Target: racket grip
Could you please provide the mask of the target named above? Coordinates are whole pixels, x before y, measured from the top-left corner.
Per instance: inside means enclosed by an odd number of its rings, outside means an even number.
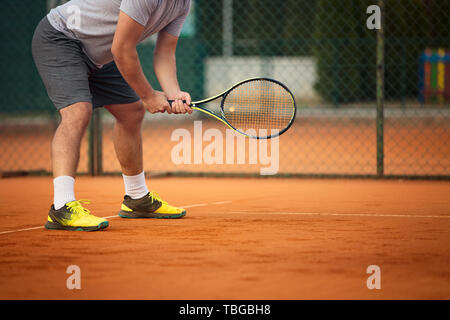
[[[168,100],[168,101],[170,105],[176,100]],[[184,104],[185,102],[186,104],[186,100],[182,100]]]

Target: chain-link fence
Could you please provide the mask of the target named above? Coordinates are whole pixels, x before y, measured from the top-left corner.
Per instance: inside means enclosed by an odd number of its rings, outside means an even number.
[[[285,83],[295,95],[298,107],[297,118],[292,128],[277,140],[260,141],[255,145],[249,140],[244,140],[244,146],[228,145],[226,129],[221,123],[194,113],[190,116],[146,114],[143,130],[145,170],[153,173],[260,174],[262,169],[272,167],[276,173],[286,175],[396,176],[449,178],[450,169],[450,1],[438,0],[372,1],[366,0],[292,0],[280,1],[258,0],[239,1],[227,0],[217,1],[195,0],[179,41],[177,51],[177,64],[180,86],[196,100],[220,93],[239,80],[259,76],[273,78]],[[4,6],[8,15],[1,20],[2,72],[0,115],[0,172],[51,172],[50,149],[52,134],[57,126],[58,116],[50,102],[32,61],[30,45],[34,28],[50,7],[57,5],[59,1],[25,0],[18,2],[7,0]],[[112,135],[114,120],[104,109],[95,113],[95,125],[83,141],[79,172],[120,173],[120,166],[115,156]],[[154,88],[159,88],[152,66],[155,38],[150,38],[138,47],[144,70]],[[384,4],[384,12],[378,17],[377,8],[368,6]]]

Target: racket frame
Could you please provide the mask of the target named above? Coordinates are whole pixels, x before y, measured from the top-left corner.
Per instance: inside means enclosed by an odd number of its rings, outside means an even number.
[[[200,111],[206,114],[215,118],[223,123],[236,132],[247,137],[255,139],[269,139],[274,138],[279,136],[286,131],[291,127],[296,117],[297,108],[295,99],[292,93],[287,86],[280,82],[276,80],[270,78],[260,77],[254,77],[256,78],[251,78],[238,82],[228,89],[221,93],[212,97],[202,100],[191,102],[190,106],[193,110]],[[247,82],[255,81],[258,80],[264,80],[276,83],[285,89],[289,94],[292,100],[293,104],[293,113],[288,125],[284,129],[280,131],[275,134],[266,136],[255,136],[249,135],[233,127],[227,120],[225,116],[223,108],[227,95],[235,88]],[[221,115],[198,105],[202,104],[207,103],[219,98],[222,97],[221,101],[220,106]]]

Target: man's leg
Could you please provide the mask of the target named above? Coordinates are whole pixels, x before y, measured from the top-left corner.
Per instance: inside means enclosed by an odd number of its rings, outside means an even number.
[[[116,121],[113,132],[113,140],[116,154],[122,169],[125,188],[125,193],[134,199],[138,199],[143,197],[148,194],[148,189],[145,180],[145,175],[143,169],[143,157],[142,144],[141,127],[145,112],[141,101],[129,104],[107,106],[106,109],[115,117]]]
[[[50,210],[46,226],[47,229],[92,231],[106,228],[109,224],[105,219],[96,217],[90,214],[89,210],[85,209],[80,201],[76,201],[74,193],[74,183],[80,155],[80,147],[81,141],[88,125],[92,114],[92,104],[87,102],[80,102],[69,106],[60,110],[61,121],[55,133],[52,143],[52,160],[54,180],[54,203]]]
[[[74,187],[75,177],[78,165],[80,153],[80,144],[89,122],[92,114],[92,107],[91,103],[85,102],[79,102],[60,110],[61,121],[54,135],[52,143],[52,163],[54,179],[54,208],[57,210],[61,208],[67,203],[76,200],[74,193]]]
[[[142,144],[141,127],[145,112],[141,101],[139,101],[134,103],[121,105],[112,105],[104,107],[115,117],[116,121],[114,128],[113,135],[114,146],[116,154],[122,169],[123,175],[132,176],[139,174],[143,171],[143,157]]]
[[[55,133],[52,143],[52,157],[53,173],[54,177],[65,176],[70,176],[75,177],[76,172],[78,165],[80,153],[80,145],[92,115],[92,107],[91,103],[85,102],[80,102],[67,107],[60,110],[61,121]]]
[[[113,135],[114,145],[117,157],[121,165],[125,187],[125,197],[119,215],[125,218],[182,218],[186,213],[184,209],[171,206],[165,202],[154,192],[149,193],[146,185],[143,167],[143,157],[141,127],[145,112],[142,101],[129,104],[117,105],[111,105],[105,107],[116,119]]]

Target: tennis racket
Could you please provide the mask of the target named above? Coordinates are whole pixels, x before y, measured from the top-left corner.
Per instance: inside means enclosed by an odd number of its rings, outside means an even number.
[[[283,84],[278,81],[267,78],[252,78],[239,82],[224,92],[213,97],[191,103],[190,107],[194,110],[200,111],[219,120],[235,131],[250,138],[259,139],[268,139],[276,137],[282,134],[288,130],[294,122],[296,114],[296,105],[294,97],[288,88]],[[221,99],[220,104],[220,114],[214,112],[200,105],[216,100]],[[175,100],[169,100],[170,104]]]

